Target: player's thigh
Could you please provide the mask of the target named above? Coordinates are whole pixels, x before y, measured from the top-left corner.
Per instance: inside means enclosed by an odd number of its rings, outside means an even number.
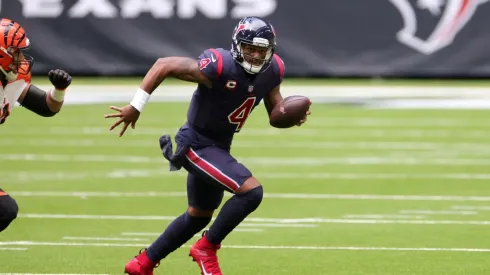
[[[218,208],[222,201],[224,194],[224,190],[218,187],[191,173],[188,173],[187,182],[187,189],[188,205],[193,208],[197,211],[201,212],[206,212],[213,211]]]
[[[227,151],[215,146],[209,146],[201,149],[191,149],[186,153],[187,162],[186,169],[198,177],[224,190],[234,193],[249,179],[252,177],[252,173],[242,164],[237,162]]]

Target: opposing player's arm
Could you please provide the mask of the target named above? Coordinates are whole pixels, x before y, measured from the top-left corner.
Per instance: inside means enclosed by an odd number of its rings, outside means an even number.
[[[164,58],[159,58],[145,76],[141,85],[140,88],[150,94],[163,82],[163,80],[169,76],[189,82],[201,83],[211,88],[211,81],[201,73],[197,60],[192,58],[184,57],[166,57]]]
[[[20,96],[18,102],[23,106],[33,112],[41,116],[45,117],[49,117],[53,116],[59,112],[63,103],[64,102],[59,102],[53,99],[53,96],[49,93],[31,84],[27,84]]]
[[[49,79],[54,86],[54,89],[49,92],[44,91],[30,83],[30,75],[25,78],[27,84],[19,97],[18,101],[22,106],[43,117],[52,117],[60,111],[64,101],[65,90],[71,83],[71,76],[63,70],[56,69],[58,70],[51,70],[48,74]]]
[[[267,111],[270,117],[270,115],[275,106],[281,102],[282,102],[283,98],[280,92],[280,85],[277,85],[272,91],[268,93],[266,97],[264,99],[264,104]]]

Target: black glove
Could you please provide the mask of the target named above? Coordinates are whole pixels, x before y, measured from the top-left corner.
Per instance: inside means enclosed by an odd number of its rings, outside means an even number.
[[[60,69],[55,69],[57,70],[51,70],[48,74],[49,79],[56,89],[61,90],[65,90],[71,83],[72,77],[66,72]]]

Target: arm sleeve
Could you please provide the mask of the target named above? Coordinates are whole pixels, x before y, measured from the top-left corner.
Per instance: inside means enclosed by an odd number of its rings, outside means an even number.
[[[29,89],[26,94],[21,104],[22,106],[39,115],[45,117],[51,117],[58,113],[50,110],[46,100],[47,96],[46,92],[33,85],[30,85]]]

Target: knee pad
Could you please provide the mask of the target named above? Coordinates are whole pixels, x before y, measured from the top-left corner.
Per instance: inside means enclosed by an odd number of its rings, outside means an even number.
[[[7,228],[12,221],[17,217],[18,211],[18,206],[16,202],[13,198],[8,195],[3,195],[5,196],[0,196],[0,232]]]

